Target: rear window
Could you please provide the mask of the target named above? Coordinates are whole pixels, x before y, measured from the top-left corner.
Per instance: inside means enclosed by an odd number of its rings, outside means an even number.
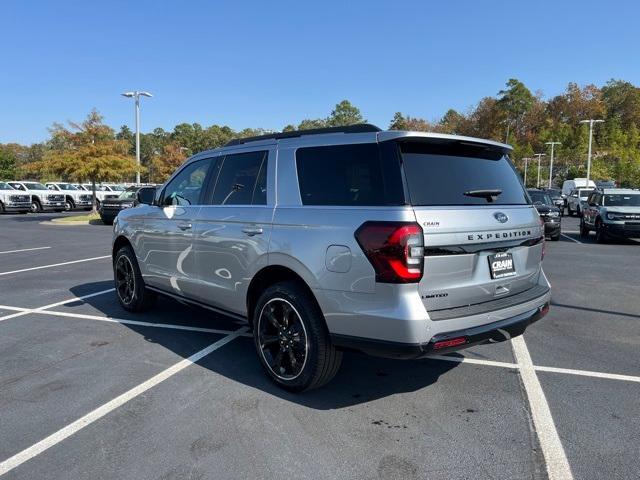
[[[439,205],[463,206],[470,205],[518,205],[529,204],[528,199],[519,177],[507,156],[500,152],[489,150],[482,146],[457,142],[430,143],[418,142],[402,142],[400,147],[411,204],[418,206]]]
[[[304,205],[371,206],[399,205],[404,203],[401,177],[398,161],[393,156],[381,155],[381,147],[376,143],[337,145],[329,146],[301,148],[296,151],[296,161],[301,200]]]

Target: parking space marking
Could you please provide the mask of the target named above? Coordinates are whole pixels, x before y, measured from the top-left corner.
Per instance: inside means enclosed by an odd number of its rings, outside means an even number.
[[[95,257],[91,258],[83,259],[60,263],[28,268],[11,271],[5,272],[0,272],[0,276],[2,276],[19,273],[36,270],[44,269],[73,264],[111,258],[111,255],[107,255],[105,256]]]
[[[545,460],[547,472],[550,480],[571,480],[573,477],[566,454],[562,445],[545,396],[538,378],[526,344],[522,335],[511,339],[512,349],[519,368],[520,375],[528,398],[533,422]]]
[[[4,254],[15,253],[32,251],[48,249],[53,248],[49,246],[44,246],[46,247],[39,247],[22,249],[6,251],[0,251],[0,254]]]
[[[445,361],[460,363],[478,364],[479,365],[491,366],[504,368],[517,369],[520,367],[517,364],[504,362],[493,361],[489,360],[477,359],[467,357],[457,356],[456,357],[445,355],[433,355],[426,358],[431,359]]]
[[[574,242],[579,244],[583,244],[583,243],[569,236],[564,234],[565,233],[561,233],[561,236],[570,240]]]
[[[131,389],[42,440],[0,463],[0,477],[69,437],[155,386],[159,384],[232,341],[247,331],[247,327],[242,327],[187,358],[182,360],[139,385]]]
[[[21,316],[27,315],[31,313],[38,313],[45,310],[77,301],[79,301],[108,293],[115,291],[115,288],[112,288],[100,291],[78,297],[77,296],[66,300],[54,303],[33,309],[26,309],[26,311],[20,311],[16,313],[0,317],[0,321],[1,321]]]
[[[134,320],[105,316],[93,315],[69,312],[63,312],[48,310],[30,309],[0,305],[0,309],[22,311],[20,312],[54,316],[89,320],[147,327],[181,330],[188,331],[227,335],[234,331],[184,325],[159,323]],[[251,336],[248,333],[244,336]]]
[[[605,379],[640,383],[640,377],[628,375],[607,373],[603,372],[579,370],[555,367],[534,366],[535,371],[557,373]]]

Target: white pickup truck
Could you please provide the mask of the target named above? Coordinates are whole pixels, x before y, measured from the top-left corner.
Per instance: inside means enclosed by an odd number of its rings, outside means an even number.
[[[31,199],[31,205],[30,210],[32,213],[36,213],[44,211],[51,211],[62,212],[65,208],[65,195],[57,192],[53,192],[39,182],[29,181],[9,181],[8,183],[15,189],[19,190],[26,194],[30,195]]]
[[[18,191],[6,182],[0,182],[0,213],[25,213],[29,212],[31,205],[31,199],[30,195]]]
[[[80,209],[91,209],[92,203],[92,197],[91,193],[80,189],[69,183],[65,182],[50,182],[45,184],[48,189],[65,195],[65,210],[69,211],[77,208]]]
[[[114,199],[118,197],[123,190],[119,189],[115,189],[113,186],[109,186],[102,184],[96,184],[95,188],[96,192],[97,208],[100,208],[101,203],[106,199]],[[75,184],[73,185],[79,189],[92,194],[92,184]]]

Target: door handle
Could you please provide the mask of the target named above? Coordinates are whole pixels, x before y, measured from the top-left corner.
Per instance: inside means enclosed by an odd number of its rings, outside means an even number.
[[[178,228],[184,231],[192,228],[192,224],[190,223],[181,223],[177,225]]]
[[[263,229],[260,227],[245,227],[243,228],[242,229],[242,233],[243,232],[249,236],[252,236],[263,233]]]

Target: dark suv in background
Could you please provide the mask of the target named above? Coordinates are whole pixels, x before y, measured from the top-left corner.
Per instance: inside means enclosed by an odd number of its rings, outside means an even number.
[[[561,215],[560,210],[554,203],[546,191],[535,189],[529,189],[528,193],[541,218],[544,222],[545,230],[545,235],[549,236],[552,241],[559,241],[561,234]]]

